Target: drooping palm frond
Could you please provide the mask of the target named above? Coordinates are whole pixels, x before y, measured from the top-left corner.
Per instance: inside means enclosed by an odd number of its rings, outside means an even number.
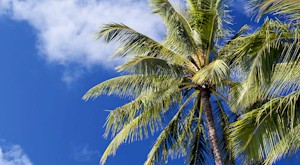
[[[272,98],[285,95],[289,93],[300,89],[299,84],[300,86],[298,74],[299,70],[299,51],[300,47],[299,45],[299,41],[296,36],[299,36],[299,32],[295,29],[291,29],[287,25],[286,29],[289,29],[279,36],[279,43],[270,47],[261,57],[256,56],[255,58],[257,58],[252,66],[239,70],[245,72],[249,71],[249,73],[245,79],[243,79],[241,83],[231,88],[231,94],[230,94],[232,102],[231,105],[232,109],[242,109],[244,112],[257,102],[264,102],[269,100]],[[246,53],[244,60],[245,62],[249,58]],[[242,59],[237,61],[243,63]],[[245,67],[244,64],[240,64],[240,65]]]
[[[247,25],[244,25],[231,37],[223,47],[219,50],[218,55],[221,59],[226,60],[227,60],[228,64],[230,64],[231,65],[235,58],[231,57],[232,58],[225,57],[228,56],[233,56],[231,55],[235,54],[236,50],[240,45],[241,44],[232,44],[232,42],[237,43],[238,41],[236,40],[240,40],[240,38],[246,37],[249,32],[251,29],[251,27]]]
[[[300,2],[297,0],[251,0],[249,3],[248,7],[248,11],[251,15],[252,14],[256,15],[257,19],[260,19],[263,15],[271,13],[278,15],[286,15],[292,19],[295,20],[299,20],[300,18]]]
[[[146,111],[142,113],[132,120],[131,122],[124,126],[122,130],[117,134],[106,149],[101,158],[101,164],[105,163],[108,156],[111,155],[115,155],[116,151],[121,144],[126,142],[130,142],[143,137],[143,131],[144,131],[149,128],[146,126],[150,124],[154,127],[159,127],[158,122],[156,121],[161,120],[159,112],[159,109],[153,108],[155,109],[149,109]]]
[[[299,75],[300,70],[299,66],[300,62],[300,44],[299,40],[295,40],[293,41],[295,42],[286,44],[286,45],[282,52],[283,59],[281,63],[277,64],[274,68],[274,72],[272,76],[272,81],[274,82],[270,85],[270,89],[266,92],[269,94],[273,96],[275,95],[279,96],[284,95],[291,92],[296,91],[300,89],[300,73]]]
[[[224,164],[233,165],[235,164],[235,161],[233,145],[229,139],[230,129],[231,120],[235,120],[236,118],[234,114],[226,112],[224,104],[222,98],[218,97],[218,95],[213,93],[213,94],[215,101],[212,102],[212,106],[215,118],[216,128],[218,133],[218,137],[220,145],[220,149],[222,153],[222,157]],[[226,110],[229,111],[231,110]]]
[[[187,105],[199,92],[196,91],[186,100],[174,116],[169,123],[160,134],[157,139],[148,155],[148,157],[145,163],[143,164],[147,165],[151,165],[156,163],[154,162],[159,162],[163,161],[163,162],[167,161],[169,156],[170,150],[176,142],[176,141],[181,140],[179,137],[182,133],[184,136],[188,136],[188,131],[189,127],[184,127],[180,120],[182,119],[184,109]]]
[[[207,163],[208,159],[210,159],[209,148],[208,142],[205,136],[205,130],[203,126],[203,122],[202,118],[203,114],[203,105],[201,102],[201,93],[199,93],[195,100],[193,104],[193,106],[180,124],[183,125],[184,130],[184,134],[181,134],[170,150],[170,151],[172,158],[178,158],[184,156],[186,157],[185,162],[188,165],[203,164]]]
[[[264,162],[264,164],[268,165],[271,164],[275,163],[278,159],[279,160],[285,156],[287,156],[290,154],[294,154],[300,147],[300,125],[298,125],[296,126],[290,130],[290,132],[283,137],[271,150],[268,154]]]
[[[204,165],[207,161],[206,156],[207,158],[207,142],[205,138],[204,131],[204,129],[200,122],[195,128],[192,134],[190,134],[190,140],[188,144],[189,148],[188,155],[188,157],[185,163],[188,165]]]
[[[178,85],[172,84],[173,86],[169,87],[167,86],[166,85],[164,89],[161,89],[157,91],[145,91],[139,96],[134,100],[126,104],[111,111],[110,112],[107,118],[106,124],[106,131],[104,135],[106,137],[111,133],[112,136],[115,136],[116,133],[121,130],[124,126],[125,125],[131,122],[135,117],[143,112],[148,109],[155,108],[159,108],[161,109],[161,113],[165,113],[168,109],[167,109],[170,104],[175,102],[179,102],[182,98],[182,96],[178,87]],[[148,132],[143,133],[147,136],[148,136]]]
[[[280,49],[283,49],[282,46],[284,39],[290,39],[294,37],[289,30],[289,25],[281,23],[280,21],[275,20],[269,20],[267,19],[264,24],[263,27],[256,32],[252,34],[245,37],[241,37],[237,39],[231,43],[232,45],[236,44],[240,45],[236,50],[233,55],[229,55],[229,59],[235,59],[233,65],[240,67],[240,71],[249,71],[247,83],[252,84],[256,84],[259,82],[268,83],[270,79],[270,71],[275,64],[278,63],[281,57]]]
[[[231,141],[233,142],[236,153],[240,155],[246,163],[254,163],[258,161],[263,161],[266,157],[286,135],[292,130],[299,124],[299,112],[295,110],[299,107],[299,98],[300,94],[299,91],[285,96],[272,99],[264,104],[259,108],[253,110],[241,116],[239,120],[232,124],[231,133]]]
[[[128,116],[132,114],[128,109],[118,109],[114,112],[114,116],[112,121],[108,120],[108,126],[107,130],[110,131],[110,127],[113,127],[119,123],[115,121],[123,122],[123,126],[117,126],[117,127],[122,127],[121,129],[113,139],[105,151],[101,159],[101,163],[104,164],[106,160],[109,155],[114,155],[117,149],[122,143],[127,142],[131,142],[135,140],[141,139],[148,136],[148,131],[150,130],[152,134],[159,129],[162,125],[162,116],[165,112],[169,110],[171,105],[179,102],[181,97],[177,87],[175,85],[175,89],[170,89],[169,91],[165,91],[157,92],[156,94],[148,96],[148,100],[144,100],[144,102],[140,105],[143,110],[141,110],[133,116]],[[119,111],[126,112],[120,114]],[[128,117],[132,118],[130,121]],[[176,95],[180,95],[177,98]]]
[[[185,120],[186,130],[188,130],[188,136],[182,142],[181,146],[187,146],[185,150],[184,150],[186,154],[187,157],[184,164],[191,165],[203,164],[207,163],[208,158],[209,159],[210,155],[208,151],[208,142],[205,136],[205,128],[204,130],[202,115],[203,117],[203,104],[201,98],[201,93],[199,93],[192,108],[189,113]]]
[[[274,72],[271,78],[270,85],[258,86],[257,85],[249,86],[243,82],[239,84],[235,84],[232,88],[229,96],[231,101],[230,100],[230,105],[232,110],[237,113],[241,113],[247,112],[255,108],[260,106],[271,99],[276,97],[283,96],[294,91],[298,91],[300,89],[299,74],[299,67],[294,67],[292,70],[290,65],[284,64],[277,64],[281,66],[274,66]]]
[[[174,78],[174,77],[166,75],[150,75],[138,74],[134,74],[132,75],[126,75],[117,77],[103,82],[95,86],[88,91],[83,97],[84,101],[85,100],[98,97],[100,95],[109,95],[114,94],[120,96],[127,96],[132,97],[139,96],[143,91],[147,91],[148,89],[157,90],[164,86],[169,86],[172,84],[178,84],[179,80]]]

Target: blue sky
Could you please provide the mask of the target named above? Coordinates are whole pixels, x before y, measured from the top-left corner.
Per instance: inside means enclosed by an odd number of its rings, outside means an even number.
[[[101,97],[93,101],[86,102],[80,99],[88,89],[100,82],[118,75],[113,69],[118,62],[107,61],[113,49],[113,46],[107,46],[96,40],[95,31],[105,22],[122,22],[158,40],[162,38],[164,28],[158,17],[151,15],[147,3],[143,1],[125,0],[80,1],[74,0],[53,1],[49,0],[36,1],[32,0],[23,1],[19,0],[0,0],[0,92],[0,165],[79,165],[85,165],[98,164],[100,156],[110,141],[102,138],[104,130],[103,126],[107,115],[106,109],[113,109],[127,101],[112,97]],[[112,165],[126,164],[139,165],[145,161],[147,153],[155,139],[150,138],[145,141],[122,145],[118,151],[116,157],[109,157],[107,164]],[[235,29],[250,21],[242,13],[241,0],[238,0],[235,9]],[[277,164],[295,164],[299,159],[293,158],[286,161],[282,161]],[[169,162],[171,164],[182,164],[182,160]],[[15,162],[24,162],[19,164]]]

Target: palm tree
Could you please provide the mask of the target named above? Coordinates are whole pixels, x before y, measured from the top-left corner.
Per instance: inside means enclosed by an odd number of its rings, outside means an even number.
[[[230,77],[230,69],[223,58],[227,50],[221,50],[220,46],[231,32],[225,25],[230,23],[230,18],[224,0],[187,0],[185,6],[176,9],[168,0],[148,0],[153,8],[153,13],[160,15],[165,24],[167,31],[165,40],[161,43],[122,24],[106,24],[99,33],[99,37],[103,38],[108,43],[114,42],[119,46],[113,58],[125,58],[126,62],[118,67],[117,71],[123,71],[124,75],[102,82],[91,89],[83,96],[85,100],[97,97],[104,94],[109,95],[113,94],[118,96],[130,98],[132,101],[109,112],[107,120],[105,138],[110,135],[114,137],[101,158],[101,164],[105,163],[108,156],[115,154],[118,147],[123,143],[142,139],[162,129],[161,132],[148,155],[145,165],[150,165],[159,162],[164,162],[171,158],[186,156],[186,164],[203,164],[212,154],[216,165],[230,164],[234,162],[230,148],[230,144],[227,137],[230,121],[223,106],[226,99],[222,94],[221,89],[225,91],[227,86],[231,84]],[[244,26],[232,39],[239,37],[248,27]],[[206,120],[201,119],[203,115]]]
[[[259,11],[257,17],[261,18],[262,15],[270,12],[280,16],[279,19],[273,20],[266,19],[261,29],[258,30],[252,34],[231,43],[228,47],[235,47],[236,51],[231,53],[231,58],[234,56],[233,65],[241,70],[247,70],[247,76],[237,85],[231,89],[231,108],[241,115],[239,119],[231,125],[231,130],[230,139],[235,150],[235,155],[242,158],[248,164],[254,164],[259,162],[265,164],[271,164],[283,157],[294,153],[300,148],[300,114],[299,110],[300,106],[300,55],[300,44],[299,40],[300,30],[298,22],[300,10],[298,10],[300,5],[299,0],[252,0],[250,7],[251,11]],[[282,17],[286,17],[291,19],[284,23],[278,20]],[[251,65],[246,68],[242,61],[250,61]]]

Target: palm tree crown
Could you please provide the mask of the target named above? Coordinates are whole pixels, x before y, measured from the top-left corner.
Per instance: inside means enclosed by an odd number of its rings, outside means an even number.
[[[299,26],[296,22],[283,23],[278,20],[265,19],[263,26],[249,34],[249,26],[244,26],[234,35],[229,38],[231,32],[227,25],[231,24],[225,0],[186,0],[186,5],[180,9],[174,8],[168,0],[149,0],[155,14],[160,15],[165,24],[167,30],[166,37],[163,42],[158,42],[122,24],[106,24],[98,34],[108,43],[117,43],[119,47],[113,57],[118,58],[125,58],[126,62],[115,69],[126,74],[103,82],[90,89],[84,96],[84,99],[94,98],[104,94],[130,98],[130,102],[109,112],[107,120],[105,138],[110,135],[114,137],[101,158],[101,164],[105,163],[108,156],[115,154],[118,147],[123,143],[142,139],[155,132],[161,131],[148,155],[145,165],[150,165],[166,161],[170,158],[175,158],[186,156],[186,164],[204,164],[212,154],[215,164],[234,164],[234,158],[240,158],[247,163],[271,163],[292,150],[298,149],[300,139],[293,136],[300,133],[300,125],[299,114],[296,110],[299,104],[299,50]],[[259,11],[258,18],[269,10],[281,14],[272,9],[272,5],[281,5],[271,0],[253,0],[250,11]],[[231,125],[231,115],[241,116]],[[233,114],[224,108],[224,102],[228,103]],[[296,18],[295,13],[289,13],[289,18]],[[292,4],[293,0],[285,0]]]
[[[110,133],[114,137],[101,158],[101,164],[105,163],[108,156],[116,153],[117,148],[123,143],[148,137],[149,132],[153,133],[163,128],[149,154],[145,164],[152,164],[168,160],[169,156],[176,157],[187,155],[186,164],[203,164],[209,155],[208,145],[212,148],[213,154],[216,164],[221,164],[225,161],[232,161],[231,153],[227,149],[226,140],[223,135],[230,124],[222,106],[223,96],[215,89],[229,79],[229,68],[224,60],[219,57],[219,45],[224,38],[228,36],[229,32],[223,25],[230,23],[230,19],[225,8],[225,0],[188,0],[184,10],[175,9],[168,0],[148,0],[153,8],[153,12],[160,15],[165,24],[167,31],[165,40],[160,43],[122,24],[106,24],[98,34],[108,43],[113,42],[120,44],[114,56],[116,58],[126,58],[126,62],[116,69],[127,74],[103,82],[95,86],[85,94],[84,99],[92,98],[104,94],[114,94],[119,96],[133,98],[132,101],[110,112],[106,124],[106,138]],[[203,125],[202,114],[206,117],[206,126]],[[165,127],[164,122],[169,119],[169,123]],[[217,133],[216,129],[222,130],[222,133]],[[215,96],[212,103],[211,93]],[[209,142],[205,137],[207,132]],[[217,111],[212,111],[213,107]],[[173,116],[169,115],[175,112]]]

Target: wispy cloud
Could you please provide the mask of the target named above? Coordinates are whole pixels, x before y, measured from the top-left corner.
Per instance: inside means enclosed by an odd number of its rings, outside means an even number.
[[[108,56],[112,53],[112,48],[106,46],[99,41],[96,41],[96,32],[103,23],[117,22],[126,24],[140,31],[157,39],[163,28],[161,21],[157,16],[151,15],[151,12],[146,1],[132,0],[91,0],[87,1],[77,0],[42,0],[38,1],[34,0],[0,0],[0,10],[2,15],[7,16],[15,20],[27,21],[37,32],[38,40],[38,44],[37,46],[41,54],[45,56],[49,61],[63,64],[73,62],[80,63],[84,65],[99,64],[108,65],[107,60]]]
[[[72,153],[71,157],[77,161],[85,162],[89,161],[94,158],[98,159],[99,155],[99,152],[97,150],[93,150],[87,145],[81,145],[83,146],[78,146],[74,147]]]
[[[33,165],[33,164],[28,157],[23,151],[21,147],[18,145],[5,145],[1,144],[0,147],[0,165]]]

